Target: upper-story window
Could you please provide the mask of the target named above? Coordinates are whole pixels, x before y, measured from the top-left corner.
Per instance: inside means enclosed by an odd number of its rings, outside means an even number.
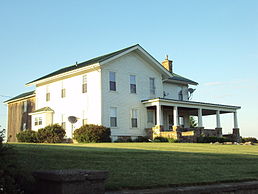
[[[110,127],[117,127],[117,108],[115,107],[110,107]]]
[[[114,72],[109,72],[109,87],[110,91],[116,91],[116,73]]]
[[[153,77],[149,78],[150,84],[150,93],[151,95],[155,95],[155,78],[151,78]]]
[[[138,110],[136,109],[132,109],[131,116],[131,124],[132,128],[137,128],[138,126]]]
[[[87,75],[83,75],[82,80],[82,93],[87,93]]]
[[[178,99],[182,101],[183,99],[183,94],[182,90],[181,90],[178,95]]]
[[[27,110],[28,105],[27,101],[24,101],[23,104],[23,111],[24,113],[28,111]]]
[[[136,76],[134,75],[130,75],[130,93],[136,93]]]
[[[62,81],[61,95],[61,98],[65,98],[66,96],[66,89],[65,89]]]
[[[61,90],[61,98],[65,98],[66,96],[66,90],[67,89],[63,88]]]
[[[50,95],[49,86],[47,86],[46,89],[46,101],[50,101]]]

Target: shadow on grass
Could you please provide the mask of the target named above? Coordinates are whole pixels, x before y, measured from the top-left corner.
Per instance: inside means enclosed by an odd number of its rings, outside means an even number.
[[[108,190],[151,188],[156,187],[165,187],[179,185],[191,185],[245,180],[254,180],[258,179],[258,156],[250,154],[208,153],[202,153],[192,152],[155,150],[122,148],[116,147],[109,148],[101,147],[90,147],[83,145],[74,146],[60,145],[24,144],[13,144],[14,149],[17,151],[17,160],[22,168],[26,171],[31,172],[35,170],[64,169],[109,170],[109,178],[106,185]],[[121,144],[114,144],[118,146]]]

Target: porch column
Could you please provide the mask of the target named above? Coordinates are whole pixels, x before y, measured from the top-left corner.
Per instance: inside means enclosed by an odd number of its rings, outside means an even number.
[[[238,123],[237,116],[237,112],[232,113],[234,114],[234,128],[238,128]]]
[[[157,114],[156,112],[157,117],[156,119],[157,121],[157,125],[159,126],[163,126],[163,115],[162,111],[161,106],[162,105],[158,104],[156,106]]]
[[[203,127],[202,116],[202,110],[200,107],[198,110],[198,127],[201,128]]]
[[[220,119],[220,112],[218,109],[216,112],[216,128],[215,129],[217,137],[222,137],[222,131]]]
[[[234,121],[233,136],[233,141],[240,142],[241,141],[239,128],[238,125],[237,112],[236,111],[232,114],[234,114]]]
[[[216,128],[221,128],[220,116],[220,112],[218,109],[216,112]]]
[[[178,121],[178,108],[179,107],[175,106],[173,108],[173,117],[174,123],[173,127],[178,127],[179,126]]]

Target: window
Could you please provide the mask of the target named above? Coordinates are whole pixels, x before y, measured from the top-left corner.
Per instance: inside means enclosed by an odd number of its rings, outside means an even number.
[[[136,76],[134,75],[130,75],[130,93],[136,93]]]
[[[132,109],[131,116],[131,124],[132,128],[137,128],[138,126],[138,110],[136,109]]]
[[[183,95],[182,90],[181,90],[178,95],[179,97],[178,96],[179,100],[183,101],[181,100],[183,100]]]
[[[110,127],[117,127],[117,108],[115,107],[111,107],[110,110]]]
[[[34,124],[35,126],[40,125],[42,125],[42,118],[40,117],[35,117]]]
[[[38,124],[38,117],[36,117],[34,121],[34,125],[37,126]]]
[[[50,96],[49,87],[47,85],[46,92],[46,101],[50,101]]]
[[[41,117],[37,118],[39,119],[39,123],[38,121],[39,125],[42,125],[42,118]]]
[[[83,110],[82,113],[82,125],[84,125],[88,124],[87,117],[87,110]]]
[[[61,98],[65,98],[66,96],[66,90],[67,89],[63,88],[61,90]]]
[[[66,129],[66,119],[64,114],[63,113],[61,117],[62,121],[61,125],[63,129]]]
[[[26,122],[24,123],[23,124],[23,130],[26,130],[26,126],[27,126]]]
[[[23,104],[23,111],[24,113],[27,112],[27,108],[28,104],[27,101],[24,101]]]
[[[154,123],[154,111],[152,110],[148,110],[147,113],[147,122],[150,123]]]
[[[149,78],[150,82],[150,93],[151,95],[155,95],[155,78]]]
[[[114,72],[109,72],[109,87],[110,91],[116,91],[116,73]]]
[[[87,93],[87,75],[83,75],[82,82],[82,93]]]
[[[83,119],[82,121],[82,125],[84,125],[88,124],[87,119]]]

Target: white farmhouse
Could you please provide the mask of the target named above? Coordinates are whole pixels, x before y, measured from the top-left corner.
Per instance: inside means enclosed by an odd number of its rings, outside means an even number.
[[[67,138],[72,138],[73,130],[85,124],[96,124],[110,127],[112,140],[119,138],[135,138],[141,136],[146,136],[153,137],[160,136],[171,137],[188,141],[194,141],[193,137],[203,134],[211,136],[222,136],[222,128],[220,122],[220,114],[229,113],[233,113],[234,123],[232,136],[236,141],[239,137],[239,130],[237,120],[237,110],[241,107],[190,101],[189,96],[193,90],[188,85],[197,85],[198,83],[178,75],[173,72],[172,63],[167,57],[161,64],[138,44],[127,48],[77,64],[56,71],[26,84],[26,86],[37,86],[34,93],[35,103],[35,109],[28,113],[31,118],[30,129],[36,130],[51,124],[58,123],[66,129]],[[205,129],[202,123],[202,117],[206,115],[212,115],[216,114],[216,128],[212,130]],[[190,129],[189,120],[189,116],[198,116],[198,127],[194,129]],[[6,102],[9,106],[20,101],[20,97],[16,97]],[[77,122],[73,124],[68,121],[70,116],[77,117]],[[27,129],[22,122],[20,127],[17,131]],[[9,121],[12,117],[9,113]],[[26,99],[23,94],[22,100]]]

